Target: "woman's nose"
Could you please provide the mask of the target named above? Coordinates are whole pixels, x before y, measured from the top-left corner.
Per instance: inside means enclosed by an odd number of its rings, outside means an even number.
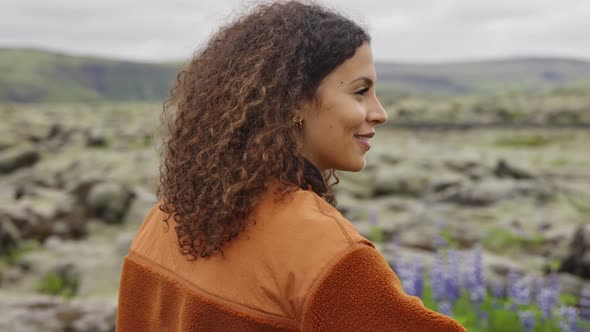
[[[375,98],[375,102],[373,107],[372,108],[369,112],[368,117],[368,122],[374,122],[377,124],[381,124],[385,123],[388,119],[387,113],[380,102],[378,98]]]

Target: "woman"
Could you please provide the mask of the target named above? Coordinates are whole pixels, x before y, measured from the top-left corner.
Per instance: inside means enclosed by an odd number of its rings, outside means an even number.
[[[387,116],[375,93],[376,77],[368,34],[353,22],[320,6],[291,2],[262,5],[218,32],[178,76],[177,83],[165,105],[164,119],[170,118],[158,192],[159,201],[149,213],[137,234],[124,263],[120,289],[117,325],[120,331],[464,331],[463,327],[451,318],[426,309],[420,299],[404,294],[397,277],[371,242],[366,239],[334,208],[335,200],[327,183],[337,170],[360,171],[365,165],[365,155],[370,148],[375,126],[386,122]]]

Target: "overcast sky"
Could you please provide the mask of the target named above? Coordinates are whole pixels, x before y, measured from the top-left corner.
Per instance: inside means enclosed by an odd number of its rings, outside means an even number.
[[[373,40],[372,45],[374,57],[378,61],[419,62],[436,62],[485,59],[513,56],[562,56],[590,60],[590,1],[586,0],[336,0],[323,0],[326,4],[369,28]],[[0,47],[15,46],[39,47],[79,54],[95,55],[143,61],[180,60],[188,58],[199,44],[204,42],[213,31],[233,18],[248,1],[238,0],[2,0],[0,6]]]

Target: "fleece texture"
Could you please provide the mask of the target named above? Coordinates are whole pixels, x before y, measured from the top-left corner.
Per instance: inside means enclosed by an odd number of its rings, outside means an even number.
[[[172,272],[156,267],[149,268],[151,264],[138,257],[130,254],[124,262],[124,271],[121,282],[125,287],[124,291],[120,293],[117,326],[117,331],[257,331],[296,331],[296,323],[289,319],[267,314],[231,303],[227,303],[200,293],[185,282],[176,278]]]
[[[342,258],[335,261],[313,287],[309,301],[305,306],[301,329],[305,331],[406,331],[419,332],[436,331],[441,332],[466,331],[460,324],[446,316],[425,308],[422,301],[417,297],[405,294],[398,278],[379,252],[373,247],[360,244],[351,247]]]
[[[281,203],[275,200],[274,191],[279,184],[275,182],[263,196],[252,212],[257,223],[250,224],[239,236],[223,246],[224,254],[190,261],[180,253],[172,218],[167,225],[161,220],[166,217],[156,203],[147,215],[136,235],[123,263],[117,317],[117,331],[413,331],[452,332],[466,330],[452,318],[425,308],[419,298],[405,294],[397,276],[371,242],[359,234],[355,227],[336,210],[311,190],[298,190]]]

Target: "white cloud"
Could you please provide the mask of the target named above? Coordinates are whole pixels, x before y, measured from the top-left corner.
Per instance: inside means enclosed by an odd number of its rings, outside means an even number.
[[[379,60],[414,62],[477,59],[516,55],[571,56],[590,60],[590,2],[583,0],[563,0],[559,2],[550,0],[412,0],[364,0],[325,0],[326,4],[367,26],[372,36],[374,57]],[[148,61],[185,59],[221,25],[236,17],[243,5],[252,3],[244,0],[208,1],[104,0],[96,1],[55,0],[5,0],[0,6],[0,46],[23,46],[44,47],[82,54],[91,54]]]

